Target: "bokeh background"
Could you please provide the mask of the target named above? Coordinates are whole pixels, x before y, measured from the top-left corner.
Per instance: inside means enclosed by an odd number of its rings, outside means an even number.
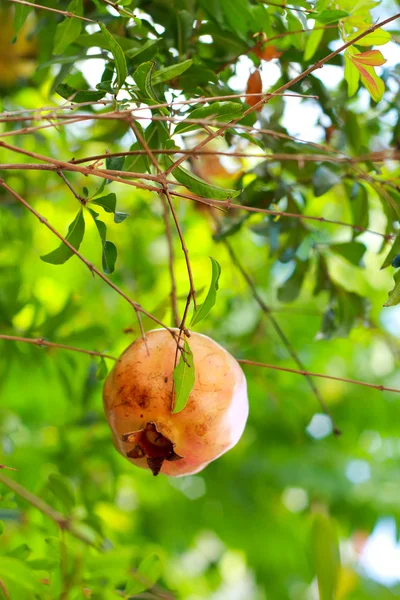
[[[343,435],[337,437],[303,376],[245,366],[250,403],[249,422],[239,445],[195,476],[173,479],[136,469],[115,451],[102,408],[102,381],[97,378],[99,361],[75,353],[2,341],[0,347],[0,462],[18,470],[6,474],[62,513],[72,515],[87,536],[105,541],[102,555],[66,533],[4,485],[0,487],[0,517],[4,523],[1,545],[0,574],[14,598],[56,598],[67,580],[67,598],[119,598],[128,568],[155,554],[160,560],[160,588],[188,600],[312,600],[318,597],[314,553],[325,556],[312,534],[316,514],[327,514],[339,540],[341,566],[335,598],[344,600],[387,599],[400,596],[400,548],[398,538],[400,483],[399,395],[325,379],[315,381]],[[223,240],[229,243],[308,370],[400,388],[399,361],[400,313],[398,307],[382,308],[392,284],[393,269],[379,270],[389,249],[378,236],[366,233],[356,237],[365,247],[362,261],[347,260],[329,246],[352,241],[350,229],[312,222],[289,260],[280,260],[292,227],[300,229],[299,222],[286,220],[273,247],[273,220],[257,214],[245,221],[239,213],[226,216],[182,199],[175,204],[189,251],[197,289],[205,292],[210,282],[210,255],[223,267],[217,304],[198,330],[214,338],[236,357],[297,368],[230,256]],[[140,332],[131,307],[75,257],[62,266],[45,263],[39,258],[57,246],[55,237],[5,191],[0,192],[0,333],[47,339],[51,341],[119,355]],[[398,139],[399,58],[397,22],[390,25],[394,40],[381,49],[387,59],[385,98],[376,106],[365,89],[348,100],[341,59],[319,71],[302,93],[320,93],[323,101],[275,98],[258,117],[263,126],[357,155],[393,147]],[[170,323],[168,251],[162,205],[152,193],[111,182],[107,191],[117,193],[118,210],[130,213],[125,222],[116,225],[111,214],[100,215],[119,253],[112,280],[145,308]],[[9,43],[13,36],[10,3],[2,2],[0,81],[3,90],[2,111],[29,110],[62,102],[53,92],[60,66],[51,58],[55,26],[63,18],[38,11],[30,16],[11,53]],[[345,167],[337,169],[335,185],[319,196],[311,184],[317,165],[292,162],[270,166],[260,159],[223,158],[217,166],[214,159],[197,159],[197,173],[224,187],[249,187],[255,179],[262,182],[261,192],[274,191],[283,179],[302,197],[302,212],[351,223],[354,219]],[[135,141],[132,132],[114,122],[94,121],[7,137],[9,143],[63,160],[128,149]],[[4,171],[0,174],[64,235],[78,210],[77,201],[56,173]],[[332,300],[330,290],[315,295],[317,258],[310,255],[306,277],[297,279],[295,291],[284,286],[299,259],[315,246],[329,264],[330,277],[342,298],[340,324],[327,333],[322,320]],[[302,38],[293,47],[286,39],[276,44],[283,56],[261,66],[265,90],[278,85],[288,74],[284,56],[295,71],[304,69]],[[242,93],[255,62],[252,55],[238,59],[212,91]],[[129,10],[153,24],[161,39],[169,34],[165,3],[130,2]],[[393,221],[375,188],[366,184],[370,229],[391,232]],[[224,55],[211,58],[218,28],[214,23],[197,41],[188,42],[187,54],[203,51],[203,60],[224,62]],[[80,250],[89,261],[101,265],[101,246],[94,222],[86,217],[86,232]],[[73,64],[92,88],[98,83],[107,60],[82,57]],[[178,238],[174,235],[175,267],[181,311],[188,291],[187,273]],[[114,33],[126,26],[117,12],[97,2],[84,4],[87,15],[100,15]],[[391,160],[377,168],[372,164],[363,165],[364,171],[398,184],[398,163]],[[262,142],[273,151],[312,152],[312,147],[270,138]],[[80,194],[84,185],[92,195],[100,182],[71,172],[67,177]],[[205,2],[174,3],[174,9],[186,11],[191,19],[199,8],[210,23]],[[249,140],[214,142],[211,148],[258,150]],[[339,45],[337,32],[327,32],[321,47],[321,57]],[[287,26],[285,10],[265,6],[271,22]],[[0,148],[1,163],[34,161]],[[376,9],[382,17],[396,12],[395,2],[387,2]],[[189,148],[202,139],[198,131],[185,139]],[[215,218],[221,219],[227,235],[216,235]],[[2,122],[0,132],[9,132],[21,125]],[[327,141],[326,128],[333,125],[333,137]],[[227,45],[225,61],[235,53]],[[72,46],[65,54],[72,56],[78,51]],[[224,35],[236,39],[228,26]],[[44,590],[36,592],[38,577]],[[165,87],[167,101],[173,92]]]

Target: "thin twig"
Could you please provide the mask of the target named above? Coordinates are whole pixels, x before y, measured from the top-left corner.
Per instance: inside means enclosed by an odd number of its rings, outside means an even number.
[[[276,319],[271,313],[270,308],[259,294],[255,284],[237,256],[228,240],[224,239],[223,242],[231,258],[232,262],[241,274],[247,283],[251,291],[254,298],[264,313],[270,321],[275,331],[289,353],[291,357],[301,370],[306,370],[300,358]],[[329,409],[316,386],[310,377],[306,377],[309,385],[312,391],[323,410],[330,418],[335,435],[341,435],[340,431],[336,426],[332,415]]]
[[[272,2],[268,0],[259,0],[264,4],[270,6],[272,6],[284,9],[284,10],[288,10],[288,9],[299,12],[309,13],[310,14],[318,12],[316,11],[311,9],[301,8],[302,7],[289,6],[285,3],[283,4]]]
[[[63,180],[74,196],[79,202],[81,205],[85,206],[87,202],[87,199],[77,193],[62,171],[60,170],[61,171],[57,171],[57,173]],[[0,168],[1,170],[1,165]]]
[[[88,22],[92,23],[97,24],[97,21],[75,14],[69,11],[65,11],[34,3],[23,0],[9,0],[10,2],[24,5],[32,8],[36,8],[45,10],[63,15],[70,18],[76,18]]]
[[[301,375],[305,377],[317,377],[331,380],[340,381],[346,383],[358,385],[375,389],[381,391],[386,391],[396,393],[400,393],[400,389],[385,386],[352,379],[345,378],[303,370],[298,370],[280,366],[267,364],[245,359],[235,359],[241,364],[276,370]]]
[[[152,163],[155,167],[158,173],[158,181],[163,188],[163,191],[172,214],[181,244],[182,250],[184,254],[185,258],[190,286],[189,298],[193,299],[194,306],[196,309],[196,294],[192,270],[189,256],[189,252],[185,242],[176,211],[173,204],[170,193],[167,186],[167,180],[157,160],[154,156],[145,139],[141,134],[133,119],[129,119],[130,125],[135,134],[135,135],[139,142],[143,147]],[[179,339],[178,341],[178,347],[179,345]]]
[[[197,157],[198,156],[223,156],[235,158],[258,158],[264,160],[270,160],[271,162],[290,161],[302,163],[306,161],[315,162],[350,163],[357,163],[370,161],[375,162],[382,162],[386,160],[400,160],[400,150],[392,149],[386,151],[374,152],[369,154],[356,157],[342,156],[332,156],[321,154],[276,153],[272,154],[265,154],[246,152],[199,150],[199,151],[188,149],[155,149],[152,154],[180,154]],[[133,150],[93,155],[79,159],[70,160],[72,164],[79,164],[96,161],[109,157],[133,156],[146,154],[144,150]],[[0,165],[0,169],[8,167]],[[7,168],[13,168],[11,165]]]
[[[118,362],[118,358],[108,354],[96,351],[86,350],[86,349],[74,347],[67,345],[48,341],[43,338],[28,338],[3,334],[0,334],[0,339],[9,341],[20,342],[31,344],[40,347],[48,347],[61,349],[86,354],[92,356],[96,356],[110,359]]]
[[[164,195],[160,194],[160,198],[162,203],[167,242],[168,243],[169,259],[169,267],[171,283],[171,294],[170,292],[172,315],[172,319],[175,326],[179,327],[179,319],[177,295],[176,281],[174,267],[174,252],[172,235],[169,214],[169,208]]]
[[[59,512],[54,509],[40,498],[16,482],[0,472],[0,482],[17,494],[49,518],[59,526],[61,530],[67,531],[72,535],[86,544],[98,549],[98,546],[72,523],[69,519]]]

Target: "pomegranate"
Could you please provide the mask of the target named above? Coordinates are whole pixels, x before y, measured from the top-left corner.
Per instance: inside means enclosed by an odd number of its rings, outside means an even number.
[[[160,329],[147,332],[147,347],[142,339],[138,339],[126,349],[105,382],[103,395],[105,412],[112,431],[116,448],[133,463],[143,468],[150,469],[155,476],[160,472],[174,477],[196,473],[235,445],[242,435],[248,415],[248,404],[246,380],[242,370],[234,358],[223,348],[209,337],[191,332],[189,342],[193,355],[195,371],[195,383],[185,407],[180,413],[173,414],[173,376],[175,360],[176,342],[167,330]]]

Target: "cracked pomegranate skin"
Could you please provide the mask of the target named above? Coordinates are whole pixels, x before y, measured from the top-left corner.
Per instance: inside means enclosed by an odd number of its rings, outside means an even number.
[[[248,414],[248,404],[246,380],[243,371],[235,359],[222,347],[207,336],[192,332],[188,341],[193,352],[196,375],[195,383],[186,406],[181,412],[172,415],[171,404],[176,343],[167,330],[161,329],[147,332],[148,354],[144,341],[140,338],[127,348],[107,378],[104,387],[103,396],[105,413],[112,431],[115,445],[119,452],[139,467],[151,469],[155,475],[159,472],[173,477],[196,473],[234,446],[243,434]],[[168,452],[155,471],[148,461],[149,456],[159,457],[160,446],[168,448]],[[139,440],[138,445],[132,440]]]

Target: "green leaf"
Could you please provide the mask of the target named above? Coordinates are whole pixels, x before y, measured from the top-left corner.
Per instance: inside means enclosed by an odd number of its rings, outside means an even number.
[[[112,42],[109,37],[105,37],[102,31],[99,31],[92,34],[83,34],[78,37],[76,41],[77,45],[87,48],[98,47],[112,52]],[[125,52],[136,51],[139,47],[139,41],[123,36],[114,33],[111,37]]]
[[[25,22],[31,10],[31,7],[16,3],[14,6],[14,20],[13,24],[16,37],[17,36]]]
[[[239,118],[243,111],[244,106],[240,103],[227,101],[228,102],[217,102],[195,109],[187,115],[188,119],[208,119],[223,122]],[[200,124],[193,124],[182,121],[176,126],[174,134],[197,130],[202,127]]]
[[[332,187],[341,182],[341,177],[337,174],[332,171],[328,168],[324,166],[319,166],[316,170],[313,176],[313,185],[314,195],[317,197],[321,196],[328,192]]]
[[[62,22],[57,25],[55,36],[55,45],[53,50],[54,54],[63,54],[67,47],[75,41],[81,33],[83,22],[81,19],[70,17],[66,17]],[[82,0],[72,0],[68,6],[68,11],[74,14],[82,16],[83,12]]]
[[[191,327],[198,323],[202,320],[208,315],[212,308],[215,304],[216,300],[217,292],[219,288],[219,280],[221,273],[221,268],[219,263],[213,258],[209,257],[211,261],[212,267],[212,271],[210,287],[205,300],[202,304],[198,306],[194,314],[191,323]]]
[[[115,265],[117,258],[117,249],[115,245],[110,241],[106,240],[103,247],[102,262],[102,266],[104,273],[108,274],[112,274],[115,269]]]
[[[48,487],[55,496],[61,503],[65,509],[69,513],[73,509],[76,503],[75,494],[74,490],[71,483],[67,478],[60,475],[56,473],[51,473],[48,478]]]
[[[26,594],[32,594],[28,597],[33,598],[38,597],[36,594],[40,595],[42,591],[42,585],[34,576],[34,574],[30,568],[20,560],[6,556],[1,556],[0,565],[0,579],[4,582],[7,587],[13,585],[15,590],[19,595],[15,595],[16,598],[27,598]]]
[[[159,102],[157,96],[153,88],[153,82],[152,77],[155,64],[153,61],[149,61],[140,65],[135,71],[132,76],[140,91],[142,95],[142,100],[149,100],[158,105]],[[165,115],[169,114],[168,110],[164,108],[158,109],[158,111]],[[147,102],[150,104],[151,106],[151,102]]]
[[[59,566],[59,559],[54,557],[41,557],[43,558],[38,558],[27,561],[27,566],[34,570],[43,570],[50,571],[54,569]]]
[[[155,554],[152,554],[142,560],[138,567],[137,571],[133,575],[135,582],[127,585],[128,592],[125,597],[126,598],[139,594],[144,591],[153,586],[161,576],[161,562],[159,556]]]
[[[88,102],[94,102],[104,97],[106,93],[104,90],[94,91],[96,90],[78,90],[69,85],[65,83],[61,83],[56,87],[55,92],[65,99],[70,100],[72,97],[72,101],[77,103]]]
[[[174,79],[183,73],[191,67],[193,63],[193,59],[189,59],[179,63],[160,69],[153,74],[152,79],[152,84],[154,85]]]
[[[104,380],[108,374],[108,370],[104,357],[99,357],[99,363],[96,370],[96,379],[100,381]]]
[[[3,521],[0,520],[0,535],[2,535],[4,531],[4,525]]]
[[[174,370],[175,402],[173,413],[173,415],[183,410],[187,403],[195,382],[195,371],[193,355],[188,343],[185,338],[183,352],[181,352],[179,361]]]
[[[224,189],[208,183],[194,174],[180,166],[176,167],[178,168],[173,169],[172,173],[176,180],[186,186],[192,193],[205,198],[211,198],[219,200],[225,200],[236,197],[241,193],[241,190]],[[173,162],[171,158],[165,155],[165,160],[168,166],[172,166]]]
[[[76,217],[70,225],[65,239],[77,250],[78,250],[83,239],[85,231],[85,223],[82,209],[81,208]],[[47,254],[40,257],[44,262],[52,264],[63,264],[74,255],[73,251],[62,242],[59,247]]]
[[[357,92],[359,86],[360,78],[360,72],[350,58],[350,54],[348,50],[346,50],[344,55],[345,59],[345,68],[344,73],[345,79],[348,85],[348,96],[351,97]]]
[[[125,159],[125,157],[121,156],[123,157],[110,157],[106,158],[106,169],[112,170],[116,170],[118,171],[123,170],[124,163]]]
[[[368,34],[359,40],[354,43],[358,46],[363,46],[384,45],[391,40],[391,34],[388,32],[380,28],[378,29],[369,34]],[[354,39],[363,32],[362,31],[358,31],[353,34],[349,36],[348,40],[350,41]]]
[[[279,287],[277,295],[280,302],[287,303],[294,301],[300,293],[303,282],[308,271],[309,265],[309,261],[302,261],[296,258],[296,266],[293,272],[289,278]]]
[[[247,35],[251,16],[249,9],[249,5],[247,0],[236,0],[233,2],[230,0],[220,0],[219,3],[221,5],[225,19],[231,30],[244,39],[247,39]]]
[[[341,256],[353,264],[358,266],[360,263],[366,250],[365,245],[360,242],[353,241],[339,244],[331,244],[329,247],[330,250]]]
[[[114,222],[119,223],[123,222],[129,215],[128,213],[120,212],[116,211],[116,201],[117,201],[115,193],[111,193],[104,196],[97,198],[93,198],[90,202],[90,204],[94,204],[100,206],[108,213],[114,213]]]
[[[383,263],[381,267],[381,269],[387,268],[390,265],[395,266],[397,269],[398,265],[397,262],[393,265],[393,261],[398,258],[397,257],[400,253],[400,234],[397,234],[397,235],[392,245],[390,250]]]
[[[311,59],[314,55],[317,50],[320,43],[322,39],[324,34],[324,30],[318,27],[316,23],[312,32],[308,35],[305,47],[304,54],[304,60],[307,61]]]
[[[99,23],[104,36],[106,40],[110,50],[114,58],[117,72],[117,89],[119,90],[123,85],[128,74],[127,66],[125,56],[123,51],[120,45],[103,24]]]
[[[312,17],[318,22],[324,24],[324,25],[336,22],[346,17],[350,16],[350,13],[344,10],[325,10],[320,13],[314,16],[314,13],[312,13]]]
[[[144,44],[138,48],[133,48],[125,51],[125,56],[133,65],[147,61],[149,61],[157,54],[158,50],[158,40],[147,40]]]
[[[314,517],[312,529],[312,550],[314,561],[314,566],[318,581],[319,600],[334,600],[336,591],[340,561],[337,537],[332,520],[326,515],[318,512]]]
[[[394,280],[394,286],[390,292],[387,300],[383,306],[385,307],[389,307],[398,305],[400,302],[400,271],[396,271],[393,278]]]
[[[107,228],[104,222],[98,219],[98,213],[89,208],[89,212],[93,219],[97,228],[100,238],[102,246],[102,268],[105,274],[112,274],[115,269],[115,265],[117,257],[117,249],[114,244],[106,239],[107,232]],[[107,212],[113,212],[108,210],[106,208]]]
[[[350,207],[352,212],[353,218],[353,224],[358,226],[364,229],[368,228],[369,222],[369,207],[368,194],[366,188],[362,185],[357,183],[353,188],[350,197]],[[353,231],[353,237],[360,235],[360,232],[355,229]]]

